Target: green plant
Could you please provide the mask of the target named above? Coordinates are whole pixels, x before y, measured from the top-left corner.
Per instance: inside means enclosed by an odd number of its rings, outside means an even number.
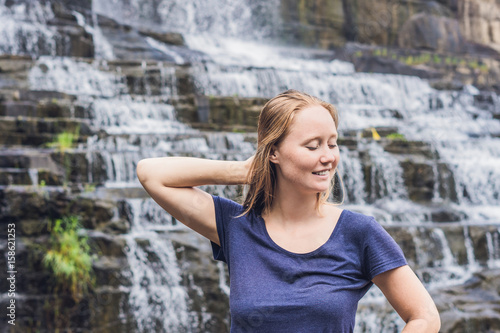
[[[433,62],[437,64],[440,64],[441,62],[441,57],[439,57],[439,56],[435,54],[433,57]]]
[[[79,235],[82,228],[77,217],[71,216],[49,222],[48,228],[50,232],[50,247],[47,251],[43,259],[44,266],[54,275],[56,284],[55,291],[69,292],[74,300],[77,301],[88,292],[89,288],[93,287],[95,280],[92,267],[94,257],[90,252],[90,247],[88,243],[88,237]]]
[[[479,66],[479,65],[477,61],[473,60],[474,61],[470,61],[468,64],[469,67],[473,69],[477,69]]]
[[[96,190],[96,186],[95,184],[91,184],[87,183],[87,185],[86,183],[84,187],[84,191],[85,193],[94,192]]]
[[[392,140],[396,140],[407,141],[404,135],[400,133],[391,133],[386,136],[386,138]]]
[[[479,66],[479,70],[483,73],[488,73],[489,69],[487,65],[486,64],[482,64]]]
[[[405,63],[408,65],[413,65],[414,63],[414,61],[413,56],[409,56],[405,59]]]
[[[78,138],[78,129],[76,133],[67,132],[63,132],[58,134],[56,140],[47,144],[50,147],[56,148],[63,152],[73,146],[73,142]]]

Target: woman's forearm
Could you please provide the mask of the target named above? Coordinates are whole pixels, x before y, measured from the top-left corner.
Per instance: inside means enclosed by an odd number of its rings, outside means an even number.
[[[224,161],[185,157],[164,157],[160,158],[150,158],[139,161],[137,168],[137,174],[139,179],[143,185],[151,181],[158,182],[164,186],[173,187],[191,187],[203,185],[216,184],[234,185],[247,183],[247,176],[250,165],[250,159],[246,161]]]

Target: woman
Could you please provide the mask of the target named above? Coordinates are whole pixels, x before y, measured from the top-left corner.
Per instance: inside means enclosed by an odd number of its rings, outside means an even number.
[[[146,159],[139,162],[137,172],[139,179],[152,198],[174,217],[211,241],[215,259],[228,263],[230,279],[231,332],[353,332],[358,301],[375,282],[407,325],[402,332],[438,332],[440,325],[439,315],[431,298],[419,280],[407,264],[403,254],[395,242],[373,218],[346,210],[326,202],[331,189],[339,158],[337,139],[338,116],[334,106],[304,93],[289,90],[271,99],[261,111],[258,127],[258,146],[256,154],[244,162],[175,157]],[[244,205],[200,191],[196,186],[207,184],[250,184]]]

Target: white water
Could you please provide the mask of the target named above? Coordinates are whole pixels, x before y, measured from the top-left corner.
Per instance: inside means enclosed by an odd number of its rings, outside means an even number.
[[[185,23],[179,25],[178,31],[184,32],[188,47],[204,53],[205,62],[194,63],[190,70],[200,94],[217,96],[270,97],[288,88],[304,90],[336,104],[340,108],[340,133],[381,126],[395,127],[409,139],[427,141],[436,151],[440,162],[446,163],[453,172],[458,199],[450,207],[467,215],[470,220],[500,222],[499,172],[500,141],[491,135],[500,132],[500,122],[473,105],[475,90],[469,86],[462,92],[436,91],[420,78],[394,75],[355,73],[353,64],[332,60],[310,58],[312,50],[288,48],[241,38],[241,31],[250,25],[252,8],[244,6],[245,2],[233,2],[220,19],[207,3],[192,1],[184,3],[160,1],[159,8]],[[136,162],[145,157],[183,155],[242,160],[252,154],[254,147],[239,133],[203,133],[177,121],[173,106],[165,102],[177,93],[171,79],[175,74],[175,68],[158,64],[166,78],[162,83],[160,99],[153,96],[132,96],[120,71],[110,73],[103,62],[86,63],[63,58],[42,57],[30,73],[30,85],[36,89],[55,90],[78,95],[79,103],[88,108],[93,116],[92,126],[105,132],[107,136],[89,140],[89,149],[100,153],[105,162],[108,187],[138,186],[135,171]],[[128,249],[127,254],[132,270],[131,304],[140,330],[150,330],[155,325],[146,314],[153,314],[164,330],[175,327],[185,331],[190,324],[185,292],[179,289],[179,272],[171,244],[160,237],[157,232],[178,228],[178,223],[151,200],[134,199],[129,202],[134,212],[134,228],[127,238]],[[399,159],[384,150],[380,142],[367,140],[362,145],[367,154],[367,160],[343,148],[340,169],[345,175],[348,198],[346,207],[376,216],[379,221],[389,224],[404,222],[416,226],[430,220],[428,207],[411,202],[405,189]],[[434,229],[429,239],[422,238],[423,229],[409,229],[417,245],[419,274],[430,274],[429,286],[434,287],[460,282],[481,268],[467,227],[463,228],[468,264],[463,266],[458,265],[450,248],[450,241],[441,229]],[[364,304],[374,305],[374,312],[362,311],[356,326],[366,332],[378,332],[381,327],[402,327],[395,314],[380,319],[376,315],[378,296],[368,295]],[[498,265],[498,233],[486,233],[490,268]],[[147,38],[149,45],[169,55],[180,65],[188,61],[177,49]],[[146,5],[135,13],[114,7],[120,22],[152,15]],[[159,316],[166,306],[166,297],[158,297],[160,292],[170,296],[177,318]],[[94,9],[103,14],[109,14],[117,2],[93,1]],[[363,167],[367,162],[372,165],[372,192],[366,193]],[[202,10],[209,11],[214,18],[207,28],[213,35],[222,34],[217,40],[205,34],[197,34],[209,16]],[[160,266],[158,273],[148,265],[147,252],[158,254]],[[227,187],[207,187],[210,192],[233,197],[235,190]],[[105,51],[104,41],[97,54],[104,58],[112,57],[112,53]],[[221,267],[220,289],[229,292]],[[167,21],[160,18],[149,25],[168,27]],[[97,28],[79,20],[95,36],[99,34]],[[149,239],[147,250],[138,245],[137,239]],[[449,204],[446,198],[438,198],[435,190],[435,204]],[[438,248],[442,257],[434,260],[432,248]],[[139,8],[140,1],[131,1],[132,6]],[[143,281],[148,284],[146,290],[141,289]],[[239,21],[234,17],[240,10]]]
[[[114,59],[115,57],[112,46],[103,35],[101,30],[97,22],[97,16],[95,12],[93,13],[92,18],[92,25],[87,24],[84,16],[80,12],[73,11],[72,13],[76,18],[79,25],[83,27],[87,32],[91,34],[95,49],[94,57],[98,59]]]
[[[47,26],[47,22],[54,17],[50,3],[42,4],[38,1],[34,1],[26,4],[15,4],[9,7],[5,6],[6,0],[0,0],[0,54],[33,55],[42,54],[56,56],[56,40],[61,38],[55,28]]]
[[[131,230],[126,236],[127,245],[126,252],[131,274],[131,281],[129,302],[137,322],[138,332],[190,332],[192,326],[196,327],[189,315],[187,290],[181,285],[181,273],[178,267],[174,249],[170,241],[161,237],[157,232],[150,230],[141,217],[145,213],[143,209],[144,200],[139,199],[129,199],[127,202],[131,207],[132,223]]]

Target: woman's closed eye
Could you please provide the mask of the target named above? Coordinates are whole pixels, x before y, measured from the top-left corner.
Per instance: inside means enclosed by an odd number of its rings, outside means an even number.
[[[315,150],[319,148],[319,145],[315,146],[306,146],[307,149],[311,150]],[[330,144],[327,146],[331,149],[333,149],[337,147],[337,145],[335,144]]]

